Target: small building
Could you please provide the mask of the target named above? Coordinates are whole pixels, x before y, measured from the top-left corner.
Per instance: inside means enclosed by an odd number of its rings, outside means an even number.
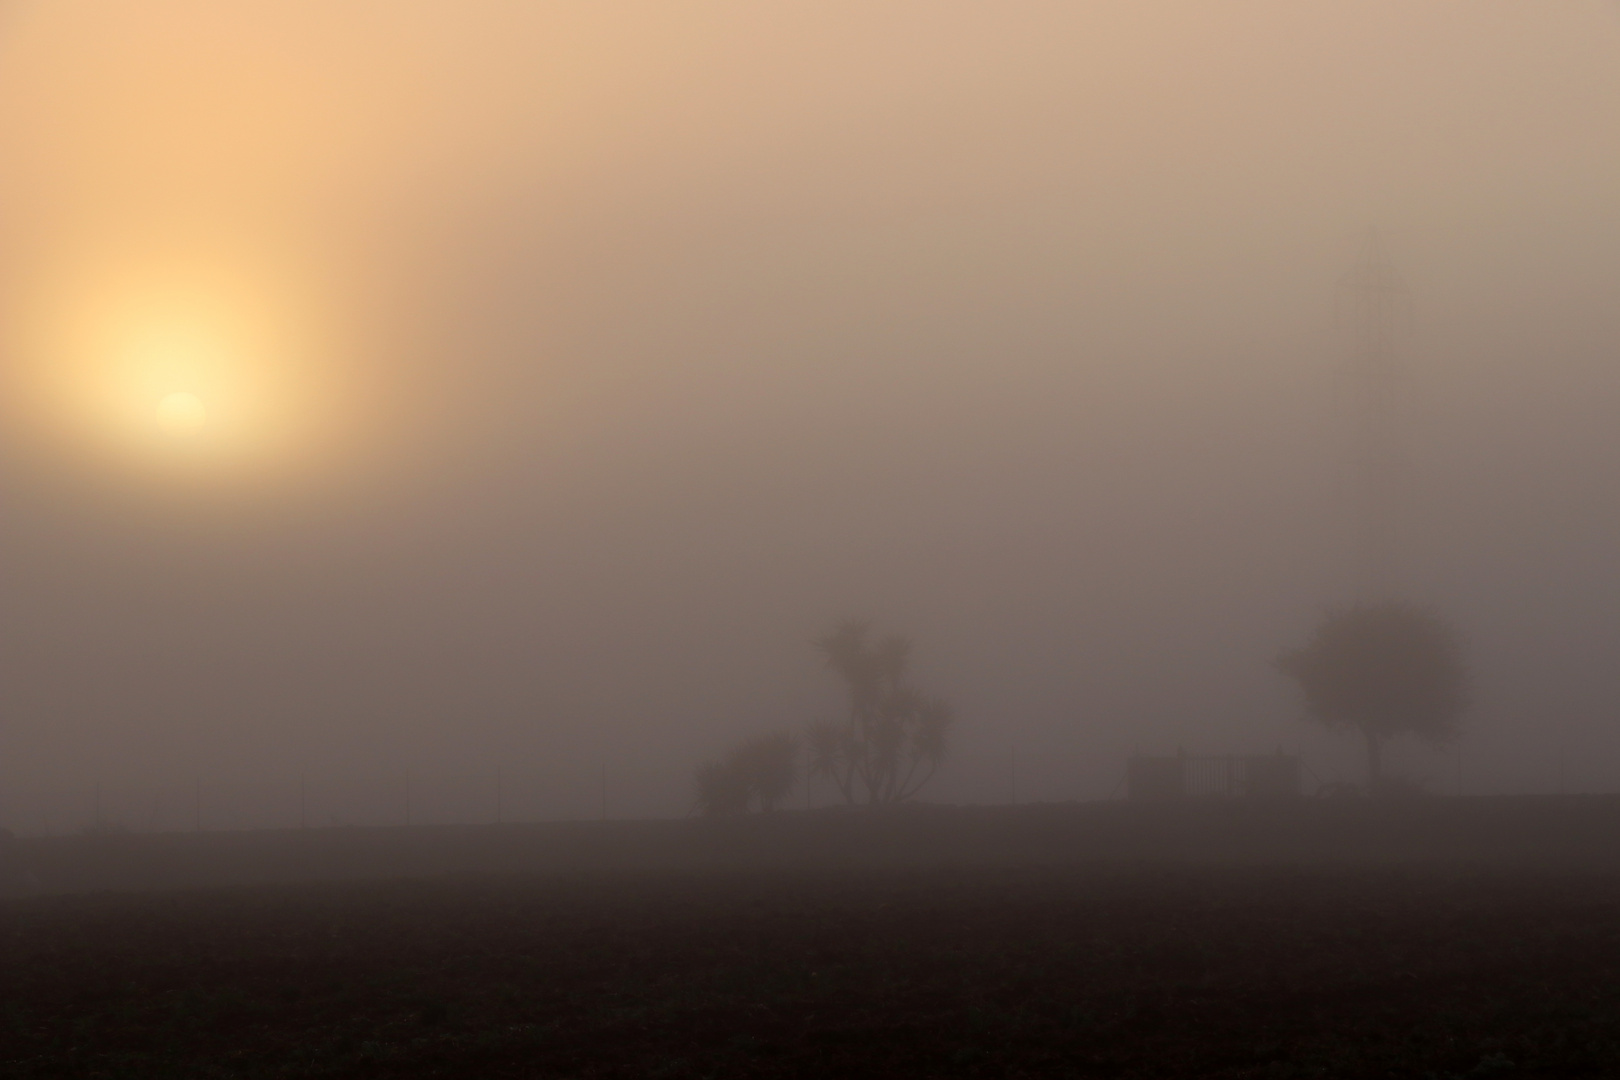
[[[1302,793],[1302,771],[1299,757],[1280,753],[1269,755],[1237,755],[1219,756],[1178,754],[1174,756],[1132,756],[1127,763],[1127,797],[1132,800],[1163,801],[1202,797],[1258,798],[1296,797]]]

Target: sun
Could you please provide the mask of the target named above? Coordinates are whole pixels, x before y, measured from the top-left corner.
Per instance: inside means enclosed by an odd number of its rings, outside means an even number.
[[[98,468],[110,467],[139,480],[262,484],[341,465],[329,455],[353,446],[355,431],[369,427],[370,417],[342,407],[350,402],[349,339],[340,332],[328,270],[248,236],[238,258],[205,244],[120,243],[102,251],[68,251],[17,300],[0,295],[0,310],[17,309],[21,319],[0,319],[0,358],[23,357],[23,363],[0,365],[0,413],[12,384],[28,405],[16,410],[44,439]]]
[[[157,406],[158,421],[163,430],[173,435],[188,435],[201,429],[207,422],[207,410],[202,400],[191,392],[177,391],[168,394],[161,399]]]

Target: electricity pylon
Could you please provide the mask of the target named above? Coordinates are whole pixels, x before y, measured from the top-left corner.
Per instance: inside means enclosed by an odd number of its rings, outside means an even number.
[[[1411,387],[1408,368],[1400,356],[1398,341],[1410,324],[1410,303],[1406,286],[1387,257],[1376,230],[1370,230],[1355,268],[1341,281],[1340,316],[1351,343],[1350,358],[1344,369],[1351,415],[1352,495],[1356,534],[1356,594],[1363,603],[1398,599],[1404,587],[1404,559],[1411,501],[1410,416]]]

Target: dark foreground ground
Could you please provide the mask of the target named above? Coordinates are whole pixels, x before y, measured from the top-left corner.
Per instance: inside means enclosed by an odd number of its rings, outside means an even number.
[[[1620,798],[1573,798],[913,808],[899,813],[799,813],[746,819],[143,836],[111,834],[0,842],[0,956],[0,1077],[218,1078],[285,1077],[1353,1077],[1620,1076]]]
[[[24,898],[0,903],[0,1075],[8,1077],[1064,1077],[1552,1077],[1620,1075],[1620,877],[1589,869],[1081,866],[606,873],[292,885]]]

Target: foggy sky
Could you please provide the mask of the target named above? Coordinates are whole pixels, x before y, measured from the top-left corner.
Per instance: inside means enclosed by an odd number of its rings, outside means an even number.
[[[1402,347],[1417,387],[1408,590],[1456,622],[1470,643],[1477,701],[1459,748],[1464,791],[1556,790],[1620,788],[1620,445],[1620,14],[1597,0],[1318,2],[664,4],[37,0],[0,13],[0,612],[0,824],[24,831],[82,826],[96,784],[119,821],[182,827],[201,779],[213,825],[288,824],[305,776],[318,822],[393,822],[407,770],[424,820],[487,818],[499,767],[510,817],[594,816],[605,762],[613,815],[685,813],[692,766],[738,737],[840,713],[839,691],[808,645],[838,617],[861,613],[916,638],[917,681],[957,706],[955,755],[927,799],[1004,802],[1016,747],[1020,799],[1108,797],[1130,752],[1298,750],[1321,780],[1358,775],[1355,740],[1315,728],[1269,661],[1355,592],[1337,287],[1374,224],[1410,287],[1413,314]],[[266,282],[309,329],[297,361],[271,350],[288,465],[230,461],[199,475],[157,475],[48,400],[58,363],[25,328],[97,303],[96,290],[182,263],[202,275]],[[1397,767],[1454,791],[1458,756],[1401,746]]]

